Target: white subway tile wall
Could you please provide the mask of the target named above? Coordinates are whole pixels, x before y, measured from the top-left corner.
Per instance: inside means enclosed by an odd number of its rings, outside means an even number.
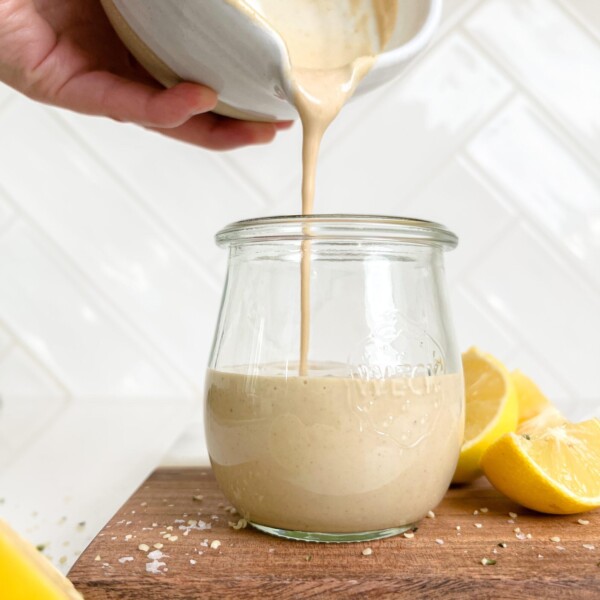
[[[578,419],[599,412],[600,308],[600,7],[594,0],[447,0],[442,27],[430,48],[392,85],[348,106],[325,140],[318,182],[317,208],[323,212],[368,212],[406,215],[443,221],[461,236],[461,247],[446,258],[460,346],[478,345],[531,375],[566,413]],[[60,418],[91,396],[126,398],[185,398],[197,406],[186,438],[195,440],[194,451],[180,450],[185,460],[206,462],[200,414],[204,370],[211,345],[226,259],[213,243],[213,234],[226,223],[243,218],[299,211],[300,127],[281,134],[273,145],[217,154],[183,145],[142,129],[38,105],[0,85],[0,396],[5,398],[0,420],[24,431],[21,443],[8,442],[0,430],[0,456],[16,455],[30,437],[65,428]],[[9,398],[36,396],[17,405]]]

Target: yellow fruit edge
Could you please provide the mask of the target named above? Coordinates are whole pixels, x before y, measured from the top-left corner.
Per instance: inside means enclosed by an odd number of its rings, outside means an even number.
[[[490,354],[483,353],[476,348],[470,348],[467,353],[474,352],[494,365],[503,375],[507,387],[503,405],[496,418],[482,431],[480,435],[464,444],[461,450],[458,464],[452,480],[453,484],[469,483],[483,474],[480,463],[483,453],[504,434],[515,431],[518,425],[519,409],[518,397],[509,372],[501,362]]]
[[[0,519],[0,577],[1,597],[14,600],[83,600],[83,596],[79,594],[69,580],[64,577],[36,548],[22,538]]]
[[[574,514],[591,510],[599,507],[600,503],[586,501],[576,496],[570,491],[548,477],[544,472],[529,456],[523,449],[519,434],[509,433],[503,436],[486,450],[481,461],[481,465],[486,476],[492,485],[503,494],[515,502],[525,507],[539,512],[551,514]]]
[[[552,404],[532,379],[517,369],[510,373],[510,377],[518,397],[519,401],[519,424],[520,424],[535,417],[548,408],[552,407]]]

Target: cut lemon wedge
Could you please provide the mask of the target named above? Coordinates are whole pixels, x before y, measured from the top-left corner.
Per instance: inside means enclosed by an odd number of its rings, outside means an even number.
[[[465,483],[473,480],[481,475],[480,460],[486,449],[507,432],[516,431],[519,410],[517,397],[509,373],[499,361],[490,355],[481,352],[474,347],[463,354],[463,364],[465,383],[466,407],[466,420],[464,441],[461,451],[457,468],[453,478],[453,483]]]
[[[72,585],[37,549],[17,535],[6,523],[0,520],[0,597],[12,600],[84,600]]]
[[[550,428],[559,426],[567,423],[567,420],[558,409],[550,405],[533,417],[520,423],[517,428],[517,434],[536,434],[544,431]]]
[[[482,467],[488,479],[503,494],[526,507],[541,512],[555,514],[572,514],[600,507],[600,419],[597,418],[577,424],[565,423],[559,426],[522,434],[508,433],[489,448],[482,458]]]
[[[516,370],[509,374],[518,398],[519,410],[519,423],[521,423],[535,417],[547,408],[552,407],[551,403],[533,381],[519,370]]]

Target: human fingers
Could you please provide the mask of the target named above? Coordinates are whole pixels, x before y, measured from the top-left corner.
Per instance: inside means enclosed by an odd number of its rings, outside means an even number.
[[[227,150],[249,145],[266,144],[273,141],[280,124],[244,121],[221,116],[211,113],[194,117],[184,124],[175,128],[160,128],[152,127],[152,129],[173,138],[212,150]]]
[[[66,108],[89,114],[107,116],[119,121],[138,123],[146,127],[167,128],[178,128],[196,115],[211,111],[217,104],[217,94],[207,87],[191,83],[182,83],[168,89],[159,88],[152,85],[127,79],[105,71],[94,71],[74,76],[61,87],[55,95],[55,103]]]

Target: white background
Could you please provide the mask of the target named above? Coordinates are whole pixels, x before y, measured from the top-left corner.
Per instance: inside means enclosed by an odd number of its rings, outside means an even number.
[[[213,236],[222,225],[243,218],[299,212],[300,128],[282,134],[272,146],[215,154],[173,142],[141,129],[40,106],[0,85],[0,397],[0,498],[6,495],[2,510],[37,543],[52,538],[51,557],[66,556],[66,565],[187,425],[187,432],[165,460],[172,463],[206,461],[201,420],[203,378],[219,304],[226,257],[214,244]],[[600,346],[600,3],[595,0],[446,0],[444,23],[431,47],[393,85],[349,105],[328,135],[322,155],[316,205],[319,212],[382,213],[438,220],[458,233],[462,244],[446,261],[461,349],[476,345],[532,376],[555,403],[573,420],[598,413]],[[91,525],[80,537],[47,523],[66,510],[73,521],[85,517]],[[66,550],[57,550],[59,536],[75,540]],[[67,507],[71,497],[79,498],[77,510]]]

